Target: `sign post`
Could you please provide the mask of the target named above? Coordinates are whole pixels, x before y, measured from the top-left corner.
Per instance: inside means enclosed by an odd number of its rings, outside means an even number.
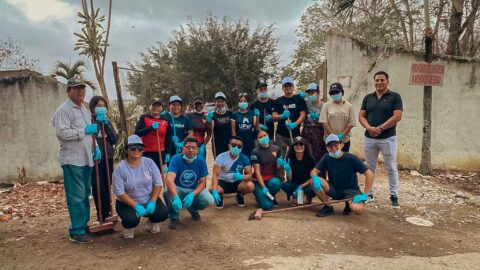
[[[419,63],[412,63],[409,83],[410,85],[433,86],[443,86],[443,81],[445,70],[445,64]]]

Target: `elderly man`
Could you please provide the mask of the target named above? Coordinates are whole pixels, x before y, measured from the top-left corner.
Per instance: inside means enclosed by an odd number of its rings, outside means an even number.
[[[98,146],[93,145],[93,135],[98,133],[97,125],[91,123],[91,114],[89,110],[83,106],[86,91],[84,82],[77,80],[69,80],[67,84],[67,90],[68,98],[57,110],[53,115],[52,122],[55,129],[57,138],[60,144],[59,159],[63,172],[64,178],[64,183],[67,205],[71,223],[69,227],[69,239],[74,242],[83,244],[92,242],[92,239],[86,234],[88,229],[88,224],[90,217],[89,195],[91,191],[90,182],[94,160],[99,160],[101,156]]]

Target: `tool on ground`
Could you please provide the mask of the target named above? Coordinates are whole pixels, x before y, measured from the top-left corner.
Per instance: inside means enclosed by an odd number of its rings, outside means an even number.
[[[331,200],[327,202],[324,203],[324,202],[306,205],[291,207],[280,209],[265,211],[261,208],[258,209],[254,212],[250,214],[248,220],[259,220],[261,219],[263,215],[265,215],[278,212],[282,212],[292,210],[307,208],[316,206],[327,205],[344,202],[351,201],[351,198],[347,199],[337,200]]]
[[[157,128],[156,131],[157,142],[159,157],[160,171],[162,175],[163,181],[166,181],[166,175],[164,169],[162,155],[162,153],[160,144],[159,133]]]

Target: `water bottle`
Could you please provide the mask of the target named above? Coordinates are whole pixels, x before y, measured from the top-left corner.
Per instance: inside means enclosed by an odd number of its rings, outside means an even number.
[[[297,204],[299,205],[303,205],[304,201],[303,203],[304,197],[304,193],[303,189],[299,189],[301,190],[298,190],[297,197]]]
[[[273,201],[274,199],[273,195],[270,194],[270,192],[267,192],[267,197],[268,195],[269,199]]]

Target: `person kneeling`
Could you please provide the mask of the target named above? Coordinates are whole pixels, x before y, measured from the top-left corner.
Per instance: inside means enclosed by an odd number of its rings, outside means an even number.
[[[136,135],[128,136],[125,152],[127,156],[116,167],[113,173],[113,192],[117,198],[116,205],[116,210],[121,219],[125,238],[134,238],[134,229],[140,222],[141,217],[149,217],[148,223],[151,233],[158,233],[160,230],[159,223],[166,220],[168,216],[168,210],[162,201],[159,197],[163,184],[160,172],[154,161],[149,158],[142,157],[144,146],[141,138]]]
[[[182,153],[174,156],[170,161],[166,183],[167,189],[164,193],[164,198],[169,207],[171,222],[169,226],[172,229],[176,229],[179,224],[179,217],[182,207],[187,209],[190,213],[193,221],[199,221],[201,217],[198,211],[214,204],[214,199],[206,187],[206,179],[208,172],[205,158],[198,156],[199,144],[196,138],[192,137],[186,137],[183,143]]]
[[[315,166],[311,173],[312,179],[312,188],[319,199],[323,202],[327,202],[331,199],[338,200],[352,198],[352,200],[345,203],[343,214],[347,215],[351,212],[358,214],[363,213],[364,204],[368,198],[367,194],[371,191],[373,183],[373,174],[355,155],[342,151],[342,145],[337,135],[331,134],[325,139],[328,155],[324,155],[322,159]],[[333,206],[325,205],[316,215],[320,217],[334,214]],[[363,194],[358,185],[357,172],[365,175],[365,187]],[[322,179],[317,175],[320,173],[326,173],[328,180]]]
[[[222,209],[224,204],[223,201],[223,194],[236,193],[236,199],[238,207],[244,207],[245,205],[243,194],[245,195],[254,191],[254,185],[252,181],[252,170],[249,158],[241,152],[243,147],[243,138],[234,135],[229,142],[229,151],[222,153],[216,157],[214,164],[213,171],[211,188],[210,189],[214,198],[217,209]]]

